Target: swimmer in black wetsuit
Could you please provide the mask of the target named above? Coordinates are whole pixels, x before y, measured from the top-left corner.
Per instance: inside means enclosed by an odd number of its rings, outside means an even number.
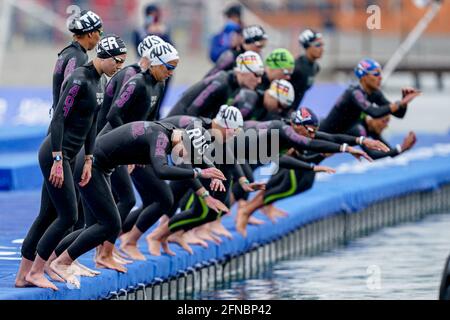
[[[326,118],[321,123],[321,130],[330,133],[345,133],[356,124],[363,114],[367,114],[373,118],[379,118],[391,114],[399,118],[403,118],[407,110],[408,104],[422,93],[412,88],[402,88],[402,100],[392,103],[387,99],[380,90],[382,75],[381,67],[379,63],[371,59],[363,59],[355,69],[355,73],[359,80],[359,84],[350,86],[341,96]]]
[[[214,149],[209,149],[210,155],[214,155],[211,160],[224,174],[227,179],[223,182],[215,181],[212,185],[203,180],[200,181],[200,186],[204,186],[206,192],[197,197],[193,195],[191,205],[186,208],[182,208],[182,213],[173,216],[184,193],[185,195],[191,186],[187,184],[183,185],[174,181],[171,185],[177,198],[174,202],[171,212],[166,213],[171,219],[164,219],[158,228],[147,237],[150,251],[152,255],[160,255],[160,246],[162,241],[171,237],[173,241],[179,244],[192,255],[193,251],[188,244],[188,240],[184,238],[185,232],[189,231],[200,226],[204,227],[211,222],[215,222],[221,224],[219,220],[224,212],[221,210],[216,210],[208,208],[205,200],[212,195],[227,205],[229,198],[229,186],[232,176],[235,169],[239,178],[245,178],[244,174],[236,160],[232,149],[227,145],[227,141],[234,136],[237,131],[242,127],[243,121],[242,116],[238,109],[232,106],[223,105],[217,116],[212,120],[201,118],[194,118],[186,116],[181,116],[168,118],[166,121],[182,127],[191,121],[197,121],[202,124],[203,128],[212,130],[212,134],[215,139]],[[209,225],[206,229],[198,230],[205,236],[211,236],[213,226]],[[247,183],[248,187],[247,191],[253,191],[261,187],[256,184]],[[223,231],[224,227],[218,229],[216,225],[215,230]],[[198,190],[196,185],[194,190]]]
[[[322,34],[312,29],[305,29],[299,36],[299,42],[306,52],[304,54],[299,56],[295,61],[295,68],[290,80],[295,90],[295,98],[291,109],[296,110],[300,105],[306,92],[311,88],[314,83],[315,78],[320,71],[320,67],[317,61],[322,57],[324,50],[324,43]]]
[[[98,110],[98,92],[103,93],[100,83],[101,76],[105,74],[111,76],[119,70],[126,58],[126,48],[122,40],[116,36],[105,36],[99,43],[97,50],[97,56],[92,63],[79,68],[66,80],[50,126],[50,133],[44,141],[39,151],[39,161],[44,178],[44,185],[42,189],[41,206],[40,213],[30,229],[22,246],[22,253],[23,257],[16,280],[16,286],[34,285],[45,288],[58,289],[44,275],[45,264],[63,236],[76,221],[77,217],[77,204],[73,174],[73,168],[76,156],[83,146],[85,146],[85,160],[80,176],[80,186],[84,187],[89,181],[91,177],[92,156],[94,147],[96,132],[96,118]]]
[[[229,104],[228,101],[234,98],[241,88],[247,88],[253,91],[260,82],[264,71],[264,66],[260,57],[256,52],[248,51],[238,56],[237,61],[237,66],[233,71],[221,72],[215,75],[204,79],[190,87],[183,95],[170,112],[168,117],[179,115],[186,115],[198,117],[214,118],[222,105]]]
[[[257,90],[259,93],[266,91],[274,80],[290,80],[292,74],[294,69],[294,58],[292,54],[287,49],[279,48],[274,50],[266,57],[265,62],[265,72],[262,78],[261,84],[258,85]]]
[[[145,52],[151,49],[154,46],[165,42],[159,37],[154,35],[149,35],[138,46],[137,51],[140,58],[139,62],[128,66],[121,70],[111,78],[106,87],[104,100],[98,116],[97,127],[98,134],[108,122],[107,117],[112,104],[117,98],[123,86],[133,77],[138,73],[144,70],[148,70],[150,66],[150,62],[148,58],[144,57]],[[113,187],[113,194],[116,201],[120,203],[119,210],[121,213],[121,217],[123,212],[129,212],[134,206],[136,201],[134,191],[133,189],[129,187],[132,183],[121,183],[116,181],[116,178],[124,171],[119,169],[114,172],[111,178]],[[118,251],[114,251],[114,256],[122,263],[128,262]],[[77,229],[82,229],[84,225],[77,223],[78,227]],[[129,174],[125,172],[126,176],[125,177],[129,177]],[[154,114],[158,114],[157,110]],[[129,178],[124,179],[130,180]]]
[[[135,75],[123,86],[113,103],[107,116],[107,123],[98,136],[101,136],[126,123],[137,121],[153,121],[158,119],[159,107],[163,94],[165,81],[172,76],[179,61],[178,52],[173,46],[167,43],[160,42],[144,53],[144,58],[151,62],[149,68]],[[152,191],[152,181],[155,177],[152,166],[144,167],[139,166],[135,168],[128,166],[118,166],[111,175],[112,190],[118,199],[117,203],[122,225],[135,203],[133,187],[129,172],[132,171],[133,179],[145,204],[147,199],[153,197],[157,194]],[[113,255],[115,237],[106,241],[98,253],[96,259],[97,264],[101,266],[107,266]]]
[[[413,131],[409,132],[407,136],[403,140],[402,144],[398,144],[394,147],[390,146],[382,137],[382,132],[388,127],[390,120],[391,116],[387,115],[381,118],[374,119],[366,115],[360,122],[347,132],[348,134],[361,137],[368,137],[377,140],[381,141],[388,146],[390,150],[388,152],[384,152],[375,150],[371,150],[363,146],[363,148],[369,155],[369,156],[375,160],[387,157],[395,157],[411,149],[415,144],[417,139],[415,134]]]
[[[194,150],[190,153],[194,158],[193,164],[199,163],[203,156],[204,151],[208,146],[207,133],[197,128],[188,129],[184,131],[178,130],[173,126],[156,122],[149,122],[139,121],[126,124],[98,138],[95,149],[91,181],[82,188],[80,188],[80,192],[86,204],[87,209],[95,222],[82,232],[51,264],[51,269],[67,281],[79,287],[79,281],[72,276],[69,269],[75,259],[109,239],[118,236],[121,229],[121,220],[111,192],[109,177],[110,173],[118,166],[132,163],[152,166],[158,179],[192,179],[198,177],[223,180],[225,178],[220,170],[213,167],[202,170],[198,168],[184,168],[168,165],[167,156],[171,155],[177,162],[176,156],[185,156],[189,148]],[[119,266],[111,259],[109,267],[122,272],[127,272]],[[66,247],[64,239],[59,246]],[[70,240],[70,235],[66,238]],[[58,247],[55,251],[60,251]]]
[[[121,91],[122,87],[134,76],[138,73],[144,70],[148,70],[150,66],[150,62],[144,55],[144,53],[155,45],[161,44],[165,42],[160,37],[153,35],[147,37],[139,44],[138,51],[140,58],[139,62],[125,67],[111,78],[106,87],[104,100],[98,116],[97,127],[98,132],[100,132],[108,122],[107,117],[113,102]]]
[[[193,227],[186,223],[185,228],[189,232],[183,233],[182,237],[187,244],[198,244],[207,247],[206,239],[217,243],[221,242],[220,236],[232,237],[231,233],[221,224],[221,215],[216,215],[218,218],[211,222],[206,221],[211,217],[212,212],[199,207],[201,203],[201,199],[195,197],[192,193],[188,199],[181,199],[181,195],[175,200],[175,205],[172,209],[172,215],[178,207],[188,216],[203,213],[202,218],[197,218],[198,227]],[[213,121],[208,119],[208,124],[203,120],[206,126],[212,127],[221,132],[222,136],[230,136],[226,139],[220,139],[223,141],[230,139],[243,126],[243,122],[242,115],[236,107],[230,106],[222,106],[221,110]],[[233,185],[239,184],[245,193],[263,189],[266,184],[248,181],[240,165],[236,160],[231,145],[227,145],[225,150],[227,158],[234,160],[229,162],[217,164],[226,175],[233,175]],[[231,189],[225,186],[225,191],[220,191],[214,187],[206,188],[215,195],[218,194],[219,199],[224,199],[228,206],[230,202],[230,193]],[[174,181],[170,184],[175,194],[186,194],[186,186],[183,187],[180,183]],[[169,240],[170,241],[178,242],[179,236],[173,233]],[[181,117],[180,122],[184,121],[185,117]],[[228,127],[228,132],[223,131]],[[237,128],[234,133],[232,128]],[[231,186],[231,182],[225,183]],[[185,221],[190,219],[181,219]],[[190,205],[185,204],[190,203]]]
[[[245,121],[250,120],[262,121],[279,120],[283,118],[283,114],[291,107],[294,97],[294,88],[290,82],[282,79],[283,80],[274,80],[268,89],[261,93],[251,90],[245,89],[241,89],[237,96],[234,99],[233,103],[241,112]]]
[[[310,119],[318,118],[308,108],[302,108],[292,115],[296,118],[302,119],[302,124],[296,124],[299,122],[293,121],[289,124],[277,120],[273,121],[259,123],[254,121],[247,121],[245,124],[247,128],[254,128],[269,132],[275,129],[279,130],[280,134],[280,150],[286,152],[292,148],[294,152],[301,153],[306,150],[324,153],[348,152],[358,158],[363,157],[370,161],[372,159],[365,153],[350,146],[360,143],[359,138],[347,135],[332,135],[321,132],[317,132],[317,127],[308,128],[303,123]],[[241,206],[238,211],[237,222],[237,231],[246,236],[246,227],[248,220],[255,210],[264,206],[264,192],[260,192],[253,200],[244,206]],[[387,147],[381,142],[368,139],[360,142],[373,149],[383,150],[387,150]],[[332,172],[329,168],[315,167],[314,165],[310,168],[314,171]],[[275,186],[278,184],[271,184],[268,186]],[[309,134],[311,130],[315,134]],[[310,162],[304,159],[299,160]],[[305,171],[301,167],[300,171]]]
[[[94,49],[103,34],[102,27],[102,22],[99,16],[93,12],[84,10],[80,14],[80,16],[75,18],[69,26],[69,31],[73,33],[73,40],[69,45],[59,52],[53,75],[53,84],[52,88],[53,96],[53,103],[50,112],[54,111],[58,103],[62,85],[65,79],[67,79],[73,72],[77,68],[87,63],[88,59],[87,51]]]

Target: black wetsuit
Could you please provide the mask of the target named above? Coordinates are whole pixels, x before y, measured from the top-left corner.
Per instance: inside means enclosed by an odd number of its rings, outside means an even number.
[[[257,135],[247,135],[244,137],[245,143],[245,150],[249,150],[250,146],[257,146],[265,141],[270,145],[270,130],[280,130],[280,142],[281,150],[290,147],[295,147],[301,150],[305,149],[320,150],[323,152],[339,152],[340,145],[324,141],[316,141],[304,138],[293,132],[282,121],[273,121],[269,123],[260,124]],[[206,223],[213,221],[221,216],[221,212],[215,212],[208,208],[204,200],[198,197],[193,197],[189,200],[184,212],[172,217],[169,222],[169,229],[174,232],[181,230],[187,231]],[[234,167],[229,165],[222,165],[215,163],[217,168],[224,172],[227,179],[224,183],[227,190],[226,192],[212,192],[209,187],[206,181],[202,181],[206,188],[211,192],[212,196],[228,205],[230,192],[228,191],[229,183],[233,174]],[[295,159],[291,157],[283,156],[280,160],[280,166],[311,171],[315,167],[306,162]],[[179,186],[175,181],[172,186],[175,194],[175,191],[181,194]],[[235,148],[233,158],[239,158],[241,154]],[[249,161],[249,153],[246,153],[241,161]],[[259,165],[263,159],[251,159]],[[348,140],[356,141],[356,137],[348,137]],[[236,141],[243,138],[236,137],[235,146],[239,145]],[[242,169],[237,176],[243,176]],[[253,128],[259,127],[256,124]],[[250,125],[246,127],[250,130]],[[226,147],[228,151],[231,148]],[[271,154],[271,150],[267,153]]]
[[[233,69],[236,65],[236,59],[240,54],[245,52],[245,50],[241,47],[240,47],[236,49],[230,49],[226,51],[221,54],[216,62],[215,66],[206,74],[205,78],[209,77],[216,74],[221,71],[228,71]]]
[[[144,72],[139,72],[134,76],[121,88],[119,93],[113,102],[107,115],[107,123],[99,135],[102,135],[124,124],[136,121],[144,121],[156,120],[156,116],[159,111],[159,104],[161,95],[164,88],[164,82],[159,82],[147,71]]]
[[[106,118],[108,122],[99,134],[101,136],[115,128],[127,123],[138,121],[151,121],[156,120],[162,95],[164,88],[164,82],[159,82],[147,71],[138,73],[134,76],[121,88],[114,101]],[[115,197],[121,218],[123,224],[126,218],[136,203],[132,181],[127,166],[120,166],[115,169],[111,176],[112,190]],[[153,193],[148,191],[152,189],[153,180],[155,175],[151,166],[143,168],[137,166],[131,175],[145,205],[148,198],[153,198]],[[110,239],[111,244],[115,242],[115,239]],[[169,200],[161,195],[162,199]]]
[[[358,122],[362,115],[362,113],[369,115],[373,118],[379,118],[391,113],[390,104],[381,91],[377,91],[369,95],[364,91],[360,85],[351,85],[341,96],[326,118],[321,123],[320,127],[322,131],[332,133],[345,133]],[[407,108],[401,107],[393,115],[399,118],[403,118],[405,116]]]
[[[312,62],[304,55],[300,55],[295,61],[295,65],[293,73],[290,80],[289,80],[293,86],[295,91],[295,96],[294,101],[292,105],[292,109],[295,110],[297,109],[302,101],[305,94],[311,87],[314,83],[315,77],[320,71],[320,67],[316,61]]]
[[[95,222],[86,229],[73,241],[72,234],[62,240],[55,253],[60,254],[67,248],[70,257],[74,259],[109,239],[117,237],[121,229],[121,219],[110,188],[109,176],[114,169],[120,165],[139,164],[151,166],[154,170],[156,177],[160,179],[177,180],[194,178],[194,171],[190,168],[182,168],[168,165],[167,158],[172,149],[171,138],[174,127],[169,124],[162,124],[155,122],[138,121],[125,124],[98,138],[94,153],[94,161],[91,180],[85,188],[79,188],[90,214],[94,217]]]
[[[384,140],[382,136],[370,130],[369,129],[365,120],[364,119],[359,122],[347,132],[348,134],[359,137],[362,136],[371,138],[375,140],[378,140],[382,142],[391,149],[387,152],[378,151],[369,149],[363,146],[364,151],[373,159],[375,160],[386,157],[397,157],[400,153],[397,148],[390,146],[388,142]]]
[[[117,97],[121,89],[125,84],[129,80],[142,70],[138,64],[133,64],[124,68],[118,72],[111,78],[106,87],[104,100],[101,108],[99,112],[97,124],[97,131],[99,132],[103,129],[107,122],[107,116],[111,108],[113,102]]]
[[[246,121],[244,125],[246,132],[250,129],[256,129],[258,133],[257,137],[259,141],[263,137],[267,137],[267,147],[269,147],[272,138],[270,134],[276,130],[279,132],[279,154],[283,154],[291,148],[293,148],[299,151],[307,150],[326,153],[335,153],[340,152],[340,145],[335,143],[316,139],[311,139],[307,137],[297,134],[291,126],[280,120],[275,120],[271,121],[262,122],[252,121]],[[249,141],[254,144],[254,139],[250,138]]]
[[[243,88],[239,92],[234,98],[233,102],[231,104],[239,109],[243,115],[244,121],[251,120],[259,121],[263,122],[265,121],[280,120],[286,116],[287,109],[282,112],[270,112],[265,108],[264,103],[264,91],[255,90],[255,91],[248,89]]]
[[[263,76],[261,78],[261,83],[257,86],[256,91],[263,92],[270,88],[271,84],[271,82],[269,78],[268,77],[266,72],[264,72]]]
[[[315,172],[310,170],[296,169],[289,169],[281,168],[269,181],[266,186],[266,190],[264,194],[264,204],[267,205],[279,200],[294,196],[310,189],[313,185],[315,178]],[[339,143],[346,143],[352,146],[356,145],[357,136],[344,134],[328,134],[317,130],[315,139],[319,139]],[[303,161],[310,162],[317,165],[326,158],[321,154],[307,151],[299,152],[297,151],[293,156],[297,159]]]
[[[259,115],[267,111],[266,110],[263,105],[263,100],[262,96],[253,90],[243,88],[243,89],[239,90],[238,94],[234,98],[232,105],[239,109],[243,117],[244,121],[251,120],[256,120],[260,121],[261,120]]]
[[[172,218],[179,206],[180,200],[185,196],[189,194],[190,190],[196,191],[203,187],[209,185],[204,181],[199,179],[171,181],[170,186],[160,179],[152,179],[153,183],[158,185],[153,189],[155,194],[153,203],[141,212],[137,210],[133,211],[126,220],[125,224],[123,227],[124,232],[131,230],[134,223],[140,231],[144,232],[160,218],[163,214]],[[189,116],[172,116],[161,121],[161,122],[170,124],[178,128],[186,129],[196,121],[200,122],[202,127],[207,130],[211,129],[212,125],[212,120],[207,118],[200,117],[200,118]],[[192,219],[201,224],[206,222],[212,216],[216,217],[218,215],[207,208],[206,212],[203,208],[200,210],[196,207],[191,211],[175,219],[175,221],[184,221],[184,227],[193,227],[191,223]],[[225,165],[221,166],[219,164],[218,168],[227,175],[228,166]],[[165,200],[168,194],[173,195],[171,201],[172,207],[167,207],[170,202]],[[219,194],[213,193],[212,195],[225,201],[223,193]],[[234,170],[239,171],[241,166],[233,162]],[[240,171],[240,176],[245,175]]]
[[[76,68],[82,66],[88,62],[88,56],[86,51],[77,41],[73,41],[58,54],[58,58],[54,69],[52,90],[53,94],[53,100],[52,109],[54,110],[58,103],[61,92],[61,88],[64,81],[66,79],[73,73]]]
[[[342,134],[338,135],[332,135],[322,132],[317,132],[314,140],[297,134],[291,126],[283,121],[277,120],[265,122],[245,121],[245,129],[255,129],[259,130],[261,134],[270,136],[270,130],[279,130],[280,135],[279,139],[280,154],[286,153],[290,148],[294,148],[297,152],[302,153],[305,151],[314,151],[324,153],[333,153],[340,152],[340,144],[345,143],[352,145],[356,145],[356,137]],[[295,157],[295,159],[305,162],[303,166],[295,161],[294,157],[284,156],[280,158],[279,168],[280,166],[279,174],[275,175],[278,177],[282,175],[280,172],[291,172],[288,170],[294,170],[296,175],[298,172],[313,171],[314,165],[307,166],[311,161]],[[233,187],[233,192],[237,200],[246,198],[241,186],[237,185]],[[280,179],[274,185],[281,189],[285,189],[286,184],[279,185]],[[252,166],[245,169],[246,173],[257,167]],[[286,182],[291,182],[292,174],[285,179]],[[251,180],[252,176],[246,176]]]
[[[203,187],[209,191],[211,196],[229,206],[230,185],[232,180],[233,175],[240,177],[244,176],[241,166],[237,163],[232,149],[226,143],[222,144],[215,143],[213,148],[208,149],[212,157],[211,160],[220,158],[220,162],[214,162],[215,167],[223,172],[226,178],[223,182],[226,191],[212,191],[210,187],[210,181],[206,179],[195,179],[192,181],[171,181],[170,185],[174,198],[174,205],[167,214],[170,218],[169,223],[169,228],[172,233],[181,230],[187,231],[199,226],[215,220],[221,217],[222,212],[217,212],[209,208],[204,200],[193,193]],[[179,116],[175,116],[164,119],[164,122],[170,123],[180,128],[184,128],[196,121],[199,121],[204,129],[209,130],[212,128],[212,120],[207,118],[199,117]],[[183,211],[174,216],[177,209],[182,206],[183,198],[189,204],[185,207],[180,209]],[[228,161],[221,161],[226,159]]]
[[[73,177],[73,170],[76,156],[84,144],[86,154],[93,154],[96,132],[96,119],[98,110],[102,102],[103,92],[101,77],[91,63],[75,70],[71,76],[67,78],[62,87],[62,91],[51,122],[48,135],[41,146],[39,152],[39,162],[44,178],[44,184],[42,190],[40,213],[26,236],[22,248],[22,254],[26,259],[34,260],[36,252],[46,261],[64,235],[73,225],[77,219],[77,202]],[[63,157],[64,182],[62,188],[56,188],[48,180],[53,163],[52,152],[62,151]]]
[[[187,115],[201,117],[214,118],[218,112],[221,105],[225,104],[237,94],[240,87],[233,71],[227,72],[220,72],[215,75],[204,79],[190,87],[183,95],[179,101],[175,105],[169,114],[169,117],[179,115]]]

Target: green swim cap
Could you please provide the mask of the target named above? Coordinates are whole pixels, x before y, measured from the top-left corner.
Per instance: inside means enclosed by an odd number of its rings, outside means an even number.
[[[271,69],[285,69],[294,68],[295,64],[294,58],[292,54],[286,49],[282,48],[278,48],[278,49],[273,50],[267,57],[265,61],[266,66],[270,68]]]

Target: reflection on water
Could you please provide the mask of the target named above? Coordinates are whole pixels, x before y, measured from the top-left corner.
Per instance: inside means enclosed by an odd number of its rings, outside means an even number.
[[[420,222],[401,225],[397,227],[386,228],[368,237],[355,240],[346,247],[342,247],[315,257],[304,257],[275,264],[257,278],[224,284],[216,291],[208,291],[194,297],[196,299],[247,299],[251,300],[266,299],[382,299],[437,299],[442,272],[446,259],[450,252],[450,214],[441,214],[428,217]]]

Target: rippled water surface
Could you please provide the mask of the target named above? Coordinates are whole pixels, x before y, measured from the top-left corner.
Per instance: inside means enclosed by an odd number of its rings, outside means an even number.
[[[314,257],[303,257],[298,259],[280,262],[271,266],[256,279],[250,279],[223,284],[216,290],[207,291],[193,298],[198,299],[324,299],[438,299],[441,276],[446,259],[450,252],[450,214],[440,214],[430,216],[421,221],[383,229],[367,237],[355,240],[348,245]]]

